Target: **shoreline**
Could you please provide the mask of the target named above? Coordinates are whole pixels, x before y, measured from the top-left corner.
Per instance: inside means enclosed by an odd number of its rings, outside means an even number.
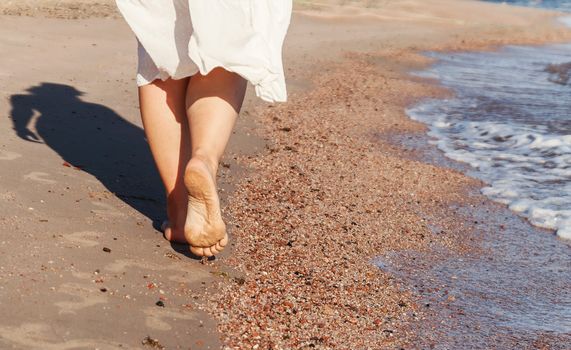
[[[322,240],[311,237],[307,238],[306,240],[298,235],[293,235],[296,239],[291,239],[292,235],[287,235],[286,232],[279,232],[287,238],[281,239],[285,242],[279,242],[280,240],[274,239],[261,232],[261,230],[256,227],[260,224],[257,222],[249,222],[238,217],[241,211],[245,207],[259,215],[261,214],[266,215],[268,210],[266,206],[261,206],[257,209],[258,205],[253,205],[250,203],[252,199],[250,196],[245,199],[239,197],[237,206],[241,209],[234,209],[236,214],[232,221],[235,222],[239,222],[238,228],[234,228],[234,230],[251,230],[255,232],[254,239],[258,244],[260,240],[267,244],[267,241],[271,241],[268,245],[270,249],[279,249],[280,253],[276,254],[268,253],[265,247],[263,252],[257,254],[261,255],[268,254],[269,266],[262,265],[263,270],[261,275],[251,268],[255,268],[247,262],[240,261],[238,260],[247,259],[247,254],[241,254],[237,257],[230,258],[229,265],[240,266],[242,274],[245,269],[245,276],[244,280],[247,287],[232,288],[234,287],[226,285],[222,287],[226,296],[230,296],[233,300],[241,298],[245,298],[249,295],[252,296],[256,293],[260,293],[263,297],[259,297],[262,304],[267,303],[262,307],[255,305],[248,305],[248,308],[255,310],[251,313],[259,316],[261,314],[266,316],[262,318],[267,318],[272,320],[269,325],[261,321],[257,321],[242,317],[239,319],[242,323],[241,325],[233,324],[230,316],[231,312],[223,311],[221,310],[228,310],[232,304],[232,302],[225,302],[222,307],[220,301],[211,299],[211,303],[207,304],[207,308],[216,308],[218,305],[219,312],[223,312],[224,316],[223,320],[228,324],[219,325],[222,334],[227,334],[225,343],[229,344],[230,348],[237,347],[239,348],[259,345],[262,349],[268,347],[275,348],[279,348],[291,346],[297,347],[312,346],[310,347],[337,348],[343,348],[348,347],[348,344],[355,348],[365,348],[374,344],[377,346],[395,348],[399,346],[420,346],[420,344],[427,346],[433,346],[436,344],[441,344],[440,342],[446,339],[446,334],[442,333],[437,336],[431,337],[430,327],[436,327],[440,316],[441,317],[447,312],[454,313],[454,296],[451,295],[447,300],[441,301],[439,306],[441,309],[434,313],[434,310],[422,310],[423,308],[419,306],[422,300],[419,296],[420,293],[415,288],[409,289],[410,285],[407,288],[407,284],[402,284],[393,281],[390,272],[387,280],[382,280],[382,278],[387,278],[387,276],[382,277],[378,277],[377,282],[385,283],[385,287],[388,289],[393,289],[393,293],[399,294],[398,300],[394,299],[391,301],[398,306],[396,309],[385,309],[384,316],[389,315],[390,320],[372,317],[367,313],[371,313],[370,305],[380,306],[374,303],[379,301],[370,298],[370,295],[364,296],[356,293],[351,296],[352,300],[356,297],[357,301],[353,301],[358,305],[349,305],[350,310],[358,309],[358,313],[353,313],[354,317],[349,316],[340,323],[337,323],[335,328],[322,328],[328,327],[318,323],[318,317],[316,314],[327,315],[327,317],[335,318],[339,319],[338,315],[344,313],[339,310],[347,311],[334,296],[333,299],[337,301],[332,304],[336,305],[337,309],[325,306],[318,311],[311,310],[312,306],[314,309],[316,305],[308,306],[303,302],[304,298],[301,296],[301,301],[290,295],[290,298],[283,299],[278,297],[280,296],[267,291],[268,288],[284,288],[289,291],[294,295],[296,295],[295,291],[296,286],[291,287],[297,283],[294,281],[285,281],[269,271],[273,269],[279,270],[279,266],[275,265],[277,260],[281,264],[285,264],[291,260],[289,259],[302,259],[302,256],[298,254],[294,254],[282,253],[284,245],[293,248],[292,241],[294,245],[297,240],[305,241],[301,244],[305,247],[310,247],[314,245],[320,246],[320,250],[324,248],[320,245],[323,244]],[[458,213],[454,213],[455,219],[450,219],[447,215],[446,210],[441,210],[445,208],[440,208],[436,210],[433,209],[423,215],[427,217],[432,216],[431,222],[441,222],[441,225],[438,229],[439,232],[435,232],[433,227],[427,230],[429,225],[425,226],[425,230],[420,230],[425,232],[420,234],[424,240],[425,235],[430,235],[425,231],[431,231],[430,242],[429,246],[432,246],[433,240],[438,242],[433,246],[445,247],[449,251],[448,255],[453,254],[460,256],[471,254],[474,254],[480,248],[476,248],[482,243],[478,243],[478,241],[483,239],[481,232],[482,228],[478,226],[478,221],[474,221],[474,217],[469,214],[465,213],[461,215]],[[462,184],[453,192],[457,192],[450,199],[450,195],[444,195],[445,200],[439,199],[435,201],[440,205],[445,203],[454,205],[458,207],[455,211],[463,207],[468,207],[478,206],[481,211],[485,211],[489,216],[491,212],[496,212],[495,217],[499,217],[501,215],[510,215],[513,223],[512,226],[521,228],[525,228],[527,225],[527,231],[542,234],[541,231],[547,231],[534,227],[530,227],[531,225],[519,217],[514,213],[509,211],[503,206],[492,201],[483,196],[480,192],[483,183],[479,180],[467,176],[452,169],[460,168],[464,165],[459,165],[451,167],[451,169],[442,163],[438,165],[436,165],[440,171],[451,172],[453,176],[459,176],[455,181]],[[486,43],[485,40],[473,43],[473,46],[469,43],[463,43],[464,46],[460,48],[455,43],[438,47],[434,47],[429,50],[415,50],[409,53],[412,57],[413,63],[408,65],[408,69],[404,69],[409,72],[412,66],[416,71],[421,67],[426,67],[430,64],[429,59],[421,55],[418,51],[440,51],[453,52],[458,50],[461,51],[483,51],[494,50],[506,45],[544,45],[554,43],[570,41],[571,37],[565,36],[565,39],[558,39],[553,41],[538,39],[534,39],[530,40],[525,38],[519,38],[513,41],[509,40],[505,41],[500,41],[501,43],[494,42],[494,41]],[[287,126],[283,127],[282,125],[290,124],[279,116],[286,114],[290,116],[293,115],[286,106],[285,111],[279,112],[271,111],[269,114],[273,117],[262,117],[259,123],[260,126],[265,125],[265,131],[261,134],[264,138],[271,139],[279,134],[279,130],[287,130],[287,133],[292,133],[291,127]],[[431,96],[436,96],[450,93],[440,86],[436,81],[436,85],[428,79],[415,78],[406,73],[400,72],[403,79],[414,81],[419,81],[423,86],[423,92],[413,98],[418,101]],[[256,164],[256,168],[253,171],[252,178],[245,181],[249,183],[259,183],[270,177],[270,182],[277,181],[283,177],[276,176],[273,172],[268,173],[267,169],[272,167],[259,161],[251,162],[248,163],[263,163],[261,164]],[[368,52],[370,53],[346,53],[342,59],[343,63],[332,63],[331,65],[336,67],[338,69],[344,69],[341,67],[353,67],[356,62],[346,62],[353,60],[357,57],[356,61],[366,61],[372,58],[374,59],[378,58],[375,54]],[[272,190],[278,191],[278,189],[267,184],[254,186],[248,184],[242,185],[247,188],[244,191],[258,200],[266,201]],[[294,330],[288,328],[276,330],[275,326],[279,327],[274,320],[277,319],[286,322],[285,319],[280,317],[280,311],[289,315],[290,318],[298,312],[305,312],[309,316],[298,318],[300,323],[301,324],[294,325],[298,327]],[[534,344],[542,344],[547,346],[559,344],[564,344],[568,339],[564,337],[555,340],[546,338],[546,335],[540,334],[539,336],[539,340],[529,337],[525,340],[530,343],[536,341]],[[252,237],[244,236],[239,236],[238,239],[247,241],[231,252],[234,254],[236,249],[243,249],[248,251],[259,250],[257,244],[253,245]],[[515,346],[521,339],[512,340],[508,339],[504,339],[500,337],[495,338],[496,343],[486,343],[490,346],[498,346],[499,343],[502,346]],[[269,146],[269,156],[267,151],[263,158],[279,158],[279,156],[273,157],[271,156],[284,151],[280,147],[283,143],[278,141],[278,145],[274,144]],[[423,124],[413,126],[407,125],[409,128],[404,134],[408,131],[408,133],[413,135],[419,133],[426,138],[425,131],[426,126]],[[321,274],[326,275],[326,270],[318,269],[320,272],[311,271],[306,273],[307,269],[300,276],[296,273],[297,277],[301,277],[306,279],[305,283],[307,283],[307,275],[310,275],[312,287],[314,284],[314,274]],[[392,248],[395,253],[402,249],[411,250],[411,243],[410,241],[403,244],[397,244],[398,248],[394,247]],[[371,330],[371,324],[379,334],[368,339],[363,333],[362,330]],[[329,80],[325,79],[327,83],[319,83],[314,81],[313,86],[318,88],[308,92],[305,96],[315,93],[315,90],[320,90],[319,86],[329,85]],[[328,258],[329,256],[337,254],[343,254],[341,250],[333,248],[333,253],[329,250],[326,255],[321,257],[322,258],[328,260],[333,260]],[[278,229],[272,224],[267,223],[268,219],[258,216],[258,220],[263,222],[262,226],[266,228],[270,227],[274,229]],[[307,328],[312,328],[311,326],[314,326],[313,322],[317,322],[317,327],[313,327],[314,334],[328,334],[324,337],[310,336],[311,332],[307,332]],[[416,250],[419,253],[433,248],[423,246],[417,246],[413,243],[414,248],[412,250]],[[294,147],[288,146],[286,145],[284,150],[287,151],[296,153],[301,152]],[[405,114],[404,107],[402,112],[406,119],[409,119],[402,124],[416,124]],[[422,331],[414,328],[422,325],[418,321],[419,318],[424,318],[425,316],[428,320],[424,320],[425,324],[421,326]],[[496,229],[500,226],[502,230],[505,230],[504,225],[499,225],[495,228],[491,224],[485,229],[489,231]],[[420,146],[424,149],[420,151],[421,152],[430,148],[435,148],[435,146],[426,143]],[[398,314],[404,310],[405,316],[400,318],[396,317],[396,321],[390,318]],[[280,338],[275,336],[278,334],[288,334],[288,330],[291,337],[279,339]],[[370,291],[370,280],[367,284],[367,294],[375,294],[376,290]],[[396,132],[403,131],[398,127],[388,131],[389,134],[393,134]],[[294,175],[298,171],[304,173],[307,169],[298,170],[298,165],[294,165],[295,170],[293,171]],[[275,127],[268,127],[272,120],[278,125],[277,133]],[[319,290],[320,288],[327,289],[327,284],[321,280],[323,284],[315,288]],[[362,269],[367,267],[356,264],[357,266],[352,267],[362,272]],[[459,198],[455,196],[459,193],[462,197],[462,193],[466,193],[467,198]],[[287,156],[284,158],[294,163],[296,162],[291,160],[296,158],[295,156],[291,157]],[[376,296],[383,296],[386,303],[387,293],[380,293]],[[257,176],[254,174],[258,171],[264,172],[264,176]],[[309,266],[315,268],[319,263],[312,262],[314,263],[308,263]],[[271,164],[279,167],[280,162],[273,160]],[[444,238],[436,236],[443,234],[441,233],[446,232],[448,237]],[[400,106],[410,106],[412,102],[409,99],[409,101]],[[243,336],[238,339],[231,334],[240,334]],[[444,160],[449,164],[456,163],[449,159]],[[411,283],[409,278],[402,277],[402,271],[400,277],[403,280],[407,280]],[[344,342],[335,342],[335,338],[340,339],[344,339]],[[288,219],[284,221],[280,221],[287,225],[288,223],[292,225]],[[482,343],[470,343],[476,347],[483,344]],[[245,288],[250,290],[245,293],[239,291]],[[413,159],[420,160],[414,154],[410,157]],[[426,197],[430,198],[435,196],[424,193]],[[350,335],[355,335],[358,334],[358,338],[350,338]],[[298,133],[294,133],[295,137],[303,137]],[[467,238],[472,242],[461,242]],[[329,75],[330,74],[330,68],[325,68]],[[307,165],[312,164],[307,162],[302,162],[302,164]],[[330,277],[332,276],[326,276],[330,278],[338,278],[341,276]],[[284,172],[288,170],[284,168],[279,169]],[[364,275],[368,275],[372,271],[367,271]],[[333,291],[327,290],[327,296]],[[345,315],[351,315],[351,312],[345,312]],[[553,19],[553,24],[556,25],[556,19]],[[351,256],[352,259],[357,259],[357,256]],[[309,124],[317,128],[317,124],[313,124]],[[380,251],[377,251],[377,256],[381,255]],[[400,275],[392,273],[392,277]],[[364,266],[368,263],[370,266],[371,262],[365,262]],[[282,141],[283,141],[283,137],[277,137]],[[291,271],[291,267],[284,270]],[[400,148],[399,146],[393,144],[394,147]],[[359,245],[359,242],[350,242]],[[260,267],[257,263],[256,265],[256,269]],[[305,335],[298,338],[297,337],[301,334]],[[302,220],[299,217],[297,223]],[[428,264],[432,260],[428,258]],[[273,311],[277,307],[279,311]],[[363,318],[367,320],[367,322],[363,322]],[[307,196],[301,195],[302,199]],[[449,311],[440,311],[445,310],[447,307]],[[403,337],[400,339],[395,340],[395,338]],[[335,68],[332,68],[331,70],[335,72]],[[278,205],[279,201],[273,204]],[[255,282],[249,283],[252,279]],[[425,259],[422,263],[427,263]],[[377,312],[375,316],[380,316]],[[251,337],[246,337],[246,335],[251,335]],[[454,345],[459,345],[462,343],[457,343]],[[414,282],[418,282],[418,280],[413,280]],[[407,290],[407,292],[402,292],[403,290]],[[359,309],[365,307],[366,311],[363,309]],[[238,196],[243,195],[241,192]],[[483,220],[479,217],[480,222]],[[448,339],[449,342],[454,340]],[[351,106],[354,102],[350,102]],[[434,150],[435,152],[439,152],[438,150]],[[439,191],[447,191],[442,189]],[[294,199],[292,203],[296,203]],[[263,226],[267,224],[271,226]],[[300,295],[304,295],[302,291]],[[458,318],[462,316],[454,316]],[[338,262],[343,263],[343,260]],[[402,322],[399,327],[399,322]],[[438,334],[438,331],[433,333]],[[461,203],[455,205],[454,203]],[[292,293],[290,289],[294,290]],[[394,292],[398,290],[401,292]],[[357,331],[359,328],[361,332]],[[308,104],[306,102],[302,104]],[[320,134],[322,138],[324,136]],[[441,157],[445,157],[442,154]],[[308,235],[312,235],[309,232]],[[334,309],[336,311],[330,311]],[[280,107],[277,108],[279,111]],[[413,153],[418,152],[417,150]],[[300,266],[297,267],[299,270]],[[270,207],[275,208],[275,206]],[[293,276],[289,278],[294,278]],[[278,282],[275,281],[276,278]],[[324,303],[330,305],[326,302]]]
[[[191,344],[195,348],[219,348],[216,326],[226,348],[379,348],[414,347],[421,333],[414,327],[434,318],[421,302],[421,292],[410,287],[408,279],[378,269],[370,260],[392,251],[428,252],[439,246],[459,255],[472,253],[478,241],[478,227],[457,206],[500,207],[479,195],[468,197],[480,183],[457,171],[418,159],[419,150],[385,142],[385,135],[425,136],[426,125],[408,119],[404,109],[414,100],[450,93],[427,80],[411,77],[407,72],[431,64],[421,52],[489,49],[508,44],[543,44],[571,39],[571,30],[555,27],[555,13],[530,9],[511,10],[503,6],[465,1],[440,0],[411,9],[392,3],[382,19],[323,16],[324,9],[305,14],[298,7],[285,50],[286,72],[292,92],[289,104],[273,106],[257,102],[250,91],[220,172],[221,196],[232,233],[232,249],[204,266],[186,258],[183,247],[170,247],[152,228],[149,213],[159,213],[160,200],[153,210],[143,211],[144,206],[118,199],[97,182],[107,184],[97,172],[62,173],[57,158],[16,138],[6,119],[0,126],[7,141],[0,150],[1,158],[17,149],[23,156],[9,173],[3,174],[6,182],[0,191],[7,227],[27,234],[44,227],[35,220],[49,217],[50,226],[47,230],[66,250],[50,248],[34,257],[33,263],[48,265],[65,281],[54,284],[55,292],[35,307],[43,311],[36,323],[46,323],[62,310],[75,312],[75,318],[89,320],[97,306],[117,308],[106,312],[120,323],[114,328],[98,315],[94,324],[107,335],[100,340],[83,325],[58,314],[55,329],[72,328],[72,336],[52,340],[40,326],[30,326],[30,309],[12,324],[0,324],[0,341],[15,346],[70,345],[70,338],[76,344],[138,347],[147,335],[169,348]],[[42,72],[53,64],[62,71],[62,78],[53,72],[39,78],[33,70],[0,90],[8,98],[39,81],[65,81],[87,93],[85,99],[107,106],[139,128],[132,72],[120,65],[135,65],[132,38],[124,25],[110,18],[113,28],[91,35],[102,22],[98,19],[69,21],[54,19],[3,17],[9,19],[0,26],[0,31],[39,23],[47,28],[47,37],[65,38],[71,27],[94,42],[71,42],[72,61],[83,56],[75,50],[91,50],[101,62],[87,62],[81,69],[67,68],[57,62],[66,52],[37,65]],[[35,160],[50,177],[40,174],[39,179],[58,181],[74,189],[73,200],[61,199],[57,208],[42,208],[37,201],[44,188],[39,185],[26,188],[18,180]],[[37,286],[17,274],[30,275],[33,268],[25,266],[5,279],[8,286]],[[43,38],[25,31],[18,37],[41,47]],[[493,8],[499,11],[481,23],[472,24],[474,17]],[[91,80],[85,76],[92,69],[103,69],[110,77]],[[17,50],[18,55],[30,53],[10,42],[0,42],[0,48]],[[48,248],[53,240],[34,236],[21,243],[30,245],[35,239]],[[8,252],[24,249],[14,239],[6,238]],[[126,312],[135,320],[134,325],[126,325],[116,317]],[[4,294],[9,300],[31,301],[33,296]],[[527,30],[527,24],[553,17],[553,24],[544,23]],[[25,57],[15,71],[20,75],[31,60]],[[418,18],[424,11],[447,21]],[[58,185],[45,183],[53,191],[70,194]],[[57,145],[48,143],[64,160],[68,157]],[[116,294],[100,298],[102,285]],[[166,298],[164,310],[153,305],[160,298]],[[21,261],[16,257],[1,261],[0,266]],[[93,198],[100,205],[88,206],[82,198]],[[99,253],[103,245],[111,247],[112,254]],[[100,304],[67,301],[94,299]],[[40,212],[29,218],[29,206]],[[463,25],[456,23],[461,16],[468,16]],[[69,211],[78,218],[67,222]],[[473,241],[463,242],[468,231]],[[67,261],[52,261],[58,254]],[[498,20],[509,22],[494,28]],[[118,96],[112,91],[124,91],[125,96]],[[95,276],[94,266],[102,266]]]
[[[469,104],[452,111],[459,101],[467,101],[466,91],[471,91],[471,96],[475,101],[494,100],[494,95],[481,89],[472,88],[484,86],[501,94],[503,90],[508,94],[524,84],[530,86],[542,84],[542,78],[538,76],[537,81],[532,82],[522,77],[524,71],[528,73],[533,69],[531,64],[538,64],[537,72],[558,64],[554,63],[546,63],[544,69],[541,62],[550,62],[555,56],[554,52],[561,52],[561,59],[566,62],[565,52],[569,50],[569,43],[537,46],[510,45],[493,52],[428,53],[437,59],[436,64],[424,71],[416,72],[422,77],[442,79],[442,85],[450,88],[453,92],[451,99],[429,99],[408,107],[406,113],[413,119],[428,124],[432,144],[449,157],[464,165],[467,175],[484,181],[481,192],[493,201],[507,206],[537,229],[546,232],[551,232],[565,241],[565,215],[563,210],[567,206],[561,204],[552,210],[558,214],[533,215],[534,210],[523,211],[512,204],[528,197],[537,208],[537,212],[546,207],[533,202],[544,194],[538,189],[545,185],[541,179],[535,178],[530,188],[536,188],[538,197],[525,192],[524,187],[517,181],[517,173],[498,175],[503,169],[501,165],[495,162],[503,157],[509,158],[512,154],[510,148],[505,148],[503,152],[493,150],[488,159],[485,155],[487,151],[478,151],[479,146],[493,139],[487,132],[494,133],[492,125],[501,125],[509,128],[517,123],[511,124],[510,115],[519,115],[532,112],[524,107],[517,112],[516,109],[525,105],[529,98],[513,93],[510,99],[504,97],[503,101],[496,101],[496,105],[511,109],[511,114],[494,114],[494,107],[484,102],[482,107],[471,108]],[[510,180],[513,175],[514,182],[509,181],[505,184],[518,195],[510,200],[508,196],[497,195],[502,192],[496,188],[495,181]],[[451,123],[450,130],[461,133],[464,137],[451,136],[453,132],[447,133],[447,127],[430,120],[429,116],[439,120],[445,120],[440,118],[450,118]],[[467,135],[454,124],[466,125],[466,129],[470,129],[469,122],[477,120],[475,128],[481,131]],[[532,95],[541,99],[552,96],[550,92],[535,90]],[[551,118],[546,118],[529,130],[541,130],[542,124],[549,127]],[[523,132],[515,127],[503,135],[516,138]],[[558,84],[551,75],[543,80],[553,83],[554,88],[565,87],[565,82]],[[435,105],[450,110],[441,114],[430,111]],[[550,109],[562,111],[561,117],[565,116],[565,108],[550,106],[543,112],[548,114]],[[467,116],[456,119],[452,117],[464,114],[463,108],[473,112],[472,118]],[[466,139],[468,152],[465,148],[452,145],[453,139],[462,144]],[[481,138],[482,144],[470,144],[470,137]],[[463,74],[453,74],[460,69],[475,80],[466,80]],[[514,78],[511,82],[509,78],[493,78],[507,73]],[[558,135],[566,135],[560,130],[552,136],[557,139]],[[560,215],[561,219],[553,221],[547,218]],[[551,157],[556,159],[559,154],[556,148]],[[561,192],[560,200],[565,201],[565,192]],[[510,65],[505,64],[508,60],[512,60]],[[488,114],[496,117],[487,119]],[[482,164],[476,165],[477,158]],[[528,151],[533,154],[533,147]],[[536,136],[531,132],[530,138]],[[487,171],[485,166],[491,166]],[[522,152],[525,158],[526,152]]]

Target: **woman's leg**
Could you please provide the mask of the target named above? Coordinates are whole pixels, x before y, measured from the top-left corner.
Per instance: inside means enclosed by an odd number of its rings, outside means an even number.
[[[186,239],[191,246],[191,251],[198,256],[211,256],[221,251],[228,242],[225,225],[222,219],[219,201],[216,186],[216,176],[218,164],[230,137],[239,111],[243,102],[246,86],[246,81],[236,74],[217,68],[205,76],[198,74],[192,77],[187,89],[186,106],[191,138],[192,157],[185,168],[184,180],[188,193],[188,204],[187,217],[184,229]]]
[[[139,96],[142,120],[151,151],[165,188],[167,197],[167,206],[168,224],[165,228],[165,238],[172,241],[185,242],[184,229],[188,199],[187,190],[184,185],[184,170],[190,158],[190,138],[186,113],[186,107],[185,100],[189,79],[174,80],[170,79],[165,81],[157,80],[150,84],[139,88]]]

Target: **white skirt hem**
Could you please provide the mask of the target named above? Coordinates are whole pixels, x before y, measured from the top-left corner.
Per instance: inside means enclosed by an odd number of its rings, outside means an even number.
[[[179,79],[190,77],[198,73],[205,75],[217,68],[222,68],[239,75],[253,84],[257,96],[268,102],[284,102],[287,98],[287,94],[282,62],[282,46],[290,21],[292,7],[291,0],[171,0],[167,2],[152,0],[116,0],[119,9],[138,39],[139,45],[138,50],[139,62],[136,81],[138,86],[147,85],[156,80]]]

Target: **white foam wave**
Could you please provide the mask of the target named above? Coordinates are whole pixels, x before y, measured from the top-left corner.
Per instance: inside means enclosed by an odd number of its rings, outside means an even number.
[[[563,24],[569,27],[571,27],[571,17],[567,16],[563,17],[560,17],[558,20]]]
[[[412,119],[429,123],[431,127],[429,135],[436,138],[435,144],[451,159],[467,163],[478,170],[477,175],[489,185],[481,190],[483,194],[501,203],[508,205],[510,209],[527,217],[533,225],[556,230],[560,237],[571,239],[571,135],[556,135],[527,126],[508,123],[485,121],[450,121],[446,114],[437,112],[442,104],[454,103],[450,101],[428,101],[407,111]]]
[[[439,79],[442,85],[451,89],[455,94],[454,98],[426,101],[408,110],[411,118],[427,123],[430,127],[429,135],[434,138],[433,142],[451,159],[467,163],[476,170],[472,173],[488,184],[481,192],[494,200],[506,204],[514,211],[528,218],[534,225],[556,230],[559,236],[571,239],[571,102],[569,85],[554,83],[546,66],[567,64],[570,60],[571,44],[540,47],[509,47],[494,53],[431,53],[430,56],[437,59],[437,63],[430,69],[415,74],[420,76]]]

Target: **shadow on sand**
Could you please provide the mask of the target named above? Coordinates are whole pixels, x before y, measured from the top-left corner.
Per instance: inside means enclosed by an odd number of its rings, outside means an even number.
[[[53,83],[42,83],[26,90],[26,94],[11,95],[11,115],[15,131],[20,138],[30,142],[44,143],[60,155],[64,161],[91,174],[101,182],[109,191],[139,212],[152,220],[154,229],[161,231],[161,224],[166,216],[164,191],[147,143],[144,132],[141,128],[124,119],[111,109],[102,105],[83,101],[80,97],[84,94],[72,86]],[[190,258],[199,259],[190,252],[186,244],[171,243],[172,249]],[[35,121],[35,133],[29,126]]]
[[[156,229],[161,219],[165,217],[164,209],[164,193],[142,129],[124,119],[111,109],[102,105],[83,101],[80,97],[84,94],[72,86],[53,83],[42,83],[26,90],[25,94],[12,95],[10,100],[12,107],[11,115],[15,131],[19,137],[30,142],[44,143],[60,155],[67,162],[93,175],[112,193],[136,210],[151,219]],[[34,120],[36,133],[30,129],[30,123]]]

